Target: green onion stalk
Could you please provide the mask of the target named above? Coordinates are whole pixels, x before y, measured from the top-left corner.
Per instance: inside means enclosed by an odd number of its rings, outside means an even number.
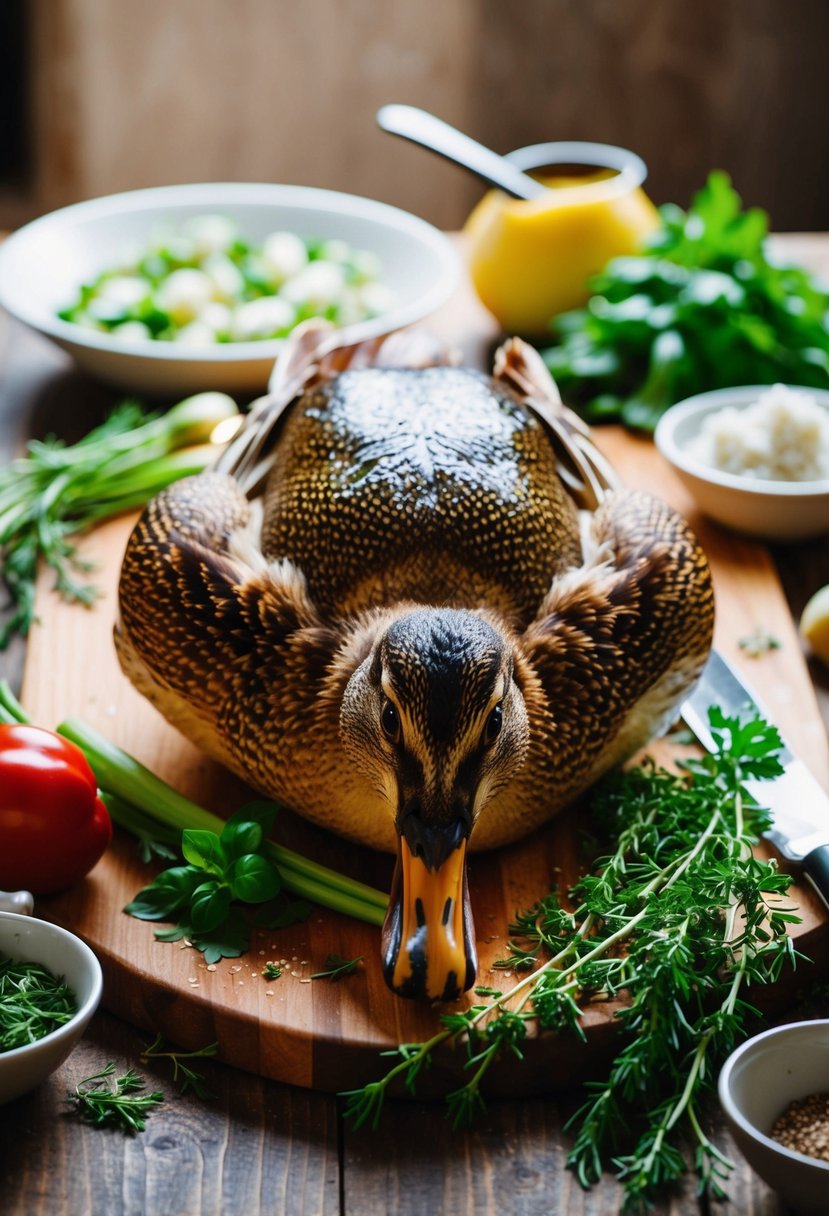
[[[35,617],[35,581],[40,560],[54,570],[56,590],[67,600],[90,604],[96,596],[96,589],[83,577],[90,565],[77,558],[74,537],[102,520],[139,507],[177,479],[202,471],[216,457],[216,429],[241,417],[234,401],[223,393],[207,392],[190,396],[162,414],[147,412],[135,402],[125,401],[116,406],[107,419],[72,446],[54,438],[30,441],[24,455],[0,469],[0,572],[8,590],[12,610],[4,628],[0,629],[0,649],[5,648],[15,633],[26,636]]]
[[[85,755],[103,793],[113,821],[140,839],[159,838],[166,844],[177,844],[184,829],[206,830],[220,835],[225,823],[222,818],[191,801],[160,779],[137,760],[80,719],[71,716],[57,727],[57,733],[75,743]],[[387,901],[385,893],[341,874],[275,842],[267,841],[264,852],[279,868],[285,888],[294,894],[367,923],[379,926],[383,923]],[[29,722],[28,717],[6,681],[0,681],[0,723]]]

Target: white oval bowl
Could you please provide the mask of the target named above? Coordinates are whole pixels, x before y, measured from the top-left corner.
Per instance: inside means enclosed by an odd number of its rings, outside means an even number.
[[[393,302],[385,313],[347,329],[349,340],[359,341],[387,333],[426,318],[447,299],[458,283],[460,260],[450,240],[426,221],[379,201],[321,189],[266,183],[209,183],[157,187],[94,199],[47,214],[18,230],[0,246],[0,302],[12,315],[65,348],[87,372],[122,388],[167,396],[209,389],[242,392],[263,392],[283,340],[232,342],[198,349],[167,342],[132,340],[90,330],[57,317],[57,311],[73,302],[79,287],[118,263],[126,249],[146,244],[160,223],[178,223],[206,213],[220,213],[236,221],[244,237],[256,243],[275,230],[286,230],[308,238],[341,239],[356,249],[374,252],[382,262],[381,280],[390,290]]]
[[[655,432],[656,446],[673,467],[701,510],[712,519],[748,536],[777,541],[807,540],[829,531],[829,480],[792,482],[748,477],[724,472],[706,464],[688,452],[688,445],[698,434],[705,417],[726,407],[746,408],[772,386],[760,385],[720,389],[693,396],[671,407],[660,419]],[[807,393],[829,412],[829,391],[793,385],[794,389]]]
[[[42,1082],[65,1060],[85,1031],[101,997],[103,980],[100,964],[91,949],[75,935],[49,922],[9,912],[0,912],[0,954],[21,961],[35,962],[44,966],[55,975],[63,978],[75,995],[78,1007],[73,1017],[62,1026],[35,1042],[0,1053],[0,1104],[6,1103],[28,1092]]]
[[[829,1209],[829,1163],[788,1149],[770,1136],[774,1123],[790,1103],[819,1092],[829,1092],[829,1019],[789,1024],[766,1031],[746,1041],[729,1056],[720,1073],[718,1087],[720,1102],[736,1142],[751,1167],[786,1202],[798,1210],[825,1214]]]

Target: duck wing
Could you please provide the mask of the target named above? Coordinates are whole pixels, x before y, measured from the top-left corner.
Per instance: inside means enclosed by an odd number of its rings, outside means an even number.
[[[524,768],[497,800],[497,813],[483,814],[476,828],[475,847],[488,849],[541,824],[615,766],[623,762],[677,720],[680,704],[700,675],[712,641],[714,601],[710,571],[702,550],[685,521],[664,502],[639,491],[619,491],[609,494],[589,522],[584,564],[555,579],[534,620],[518,639],[516,672],[530,717],[531,746]]]
[[[264,764],[262,739],[274,733],[277,760],[290,734],[292,720],[306,718],[310,730],[328,668],[342,641],[338,629],[323,624],[308,596],[303,576],[290,562],[266,562],[257,545],[255,512],[232,478],[218,473],[205,473],[176,482],[148,505],[131,535],[122,564],[115,642],[121,666],[135,685],[179,729],[210,754],[249,779],[256,780]],[[267,766],[268,775],[280,767],[271,754]]]

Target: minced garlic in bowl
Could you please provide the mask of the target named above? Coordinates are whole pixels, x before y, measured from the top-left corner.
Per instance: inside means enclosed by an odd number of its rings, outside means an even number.
[[[772,541],[802,541],[829,533],[829,390],[778,385],[772,387],[752,385],[712,390],[677,403],[662,415],[655,432],[656,446],[693,499],[694,506],[712,520],[742,534]]]
[[[744,407],[726,406],[704,417],[698,436],[687,443],[688,454],[712,467],[731,474],[771,480],[804,482],[829,478],[829,414],[808,391],[777,384],[759,395],[756,401]]]

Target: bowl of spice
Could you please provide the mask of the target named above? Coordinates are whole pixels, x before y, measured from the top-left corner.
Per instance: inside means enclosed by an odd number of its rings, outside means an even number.
[[[703,513],[720,523],[746,535],[774,541],[800,541],[829,532],[829,391],[780,384],[771,386],[745,386],[716,390],[685,399],[666,412],[656,427],[655,442]]]
[[[64,1061],[83,1034],[100,1000],[102,989],[102,971],[96,956],[80,938],[52,923],[11,912],[0,912],[0,1104],[11,1101],[36,1087]]]
[[[829,1018],[790,1024],[771,1029],[750,1039],[734,1051],[723,1066],[719,1079],[719,1098],[727,1120],[739,1148],[752,1168],[788,1204],[800,1212],[825,1214],[829,1208]]]

